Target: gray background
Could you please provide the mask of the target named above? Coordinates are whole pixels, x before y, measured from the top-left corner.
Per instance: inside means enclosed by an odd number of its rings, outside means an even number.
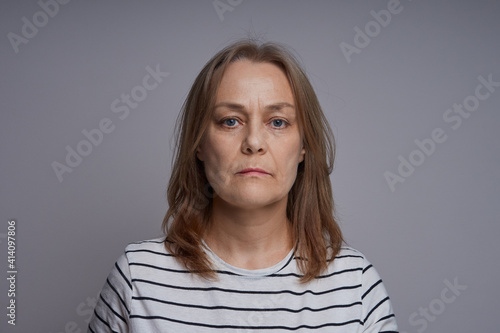
[[[499,3],[495,1],[447,1],[403,0],[388,24],[377,31],[371,11],[387,10],[388,1],[282,1],[219,0],[231,8],[219,17],[212,1],[73,1],[60,6],[57,13],[44,22],[41,6],[35,1],[2,0],[0,7],[1,111],[0,138],[1,145],[0,266],[5,277],[7,269],[7,220],[17,219],[17,326],[6,324],[7,280],[0,278],[0,332],[84,332],[92,304],[112,266],[128,242],[157,237],[166,207],[165,191],[170,172],[174,121],[196,73],[217,50],[237,38],[248,36],[282,42],[294,48],[300,56],[335,133],[338,147],[336,166],[331,178],[342,227],[349,244],[366,254],[382,276],[392,299],[401,332],[498,332],[499,298],[499,166],[500,86],[478,105],[456,130],[442,118],[447,110],[475,93],[479,75],[500,82]],[[60,183],[51,165],[55,161],[65,164],[66,146],[74,148],[85,138],[81,131],[97,128],[102,118],[109,118],[115,127]],[[393,192],[384,177],[386,171],[398,173],[398,156],[418,158],[416,140],[428,139],[435,128],[441,128],[447,137]],[[123,120],[111,110],[111,102],[141,85],[147,66],[171,73]],[[342,42],[354,45],[355,27],[364,30],[366,24],[372,29],[370,43],[347,59],[340,48]],[[32,23],[34,14],[42,28],[16,51],[7,35],[11,32],[22,37],[23,17]],[[445,281],[467,287],[452,294]],[[429,311],[427,319],[420,311]]]

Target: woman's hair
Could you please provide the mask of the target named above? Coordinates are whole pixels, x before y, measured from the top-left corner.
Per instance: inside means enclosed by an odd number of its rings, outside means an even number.
[[[341,230],[335,218],[334,206],[329,175],[333,169],[335,150],[333,134],[323,113],[316,95],[310,82],[293,54],[284,47],[275,43],[259,44],[251,40],[242,40],[228,46],[216,54],[203,68],[195,80],[187,97],[177,120],[176,135],[176,149],[171,176],[167,191],[169,208],[161,225],[166,235],[165,246],[175,256],[192,272],[207,278],[215,278],[216,275],[207,256],[204,251],[202,238],[211,217],[213,191],[206,178],[203,164],[195,155],[211,119],[218,87],[227,66],[233,62],[244,59],[258,63],[266,62],[274,64],[283,70],[289,81],[294,97],[300,131],[306,153],[303,160],[298,166],[296,179],[289,193],[286,214],[292,226],[292,235],[296,248],[295,255],[302,275],[301,282],[311,281],[327,268],[328,262],[337,255],[343,242]]]

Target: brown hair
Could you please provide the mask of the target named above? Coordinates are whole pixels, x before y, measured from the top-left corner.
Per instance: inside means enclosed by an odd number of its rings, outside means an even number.
[[[267,62],[275,64],[283,70],[289,81],[295,100],[299,126],[306,154],[298,167],[296,180],[289,193],[286,214],[292,226],[294,240],[297,245],[295,256],[299,257],[297,261],[302,275],[301,282],[309,282],[327,268],[328,260],[332,260],[338,253],[343,242],[341,230],[334,216],[334,206],[329,175],[332,171],[335,153],[334,138],[312,86],[293,54],[284,47],[275,43],[265,43],[260,45],[250,40],[243,40],[228,46],[216,54],[203,68],[195,80],[187,97],[177,120],[176,135],[176,152],[167,193],[169,208],[163,221],[162,227],[166,235],[165,246],[172,253],[191,271],[207,278],[215,278],[215,273],[203,249],[202,236],[210,218],[212,205],[212,190],[206,178],[203,164],[196,156],[197,148],[205,133],[212,114],[217,90],[226,67],[234,61],[245,59],[255,62]]]

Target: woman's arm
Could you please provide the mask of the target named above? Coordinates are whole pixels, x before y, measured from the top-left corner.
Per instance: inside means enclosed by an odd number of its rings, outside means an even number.
[[[364,261],[362,277],[362,284],[363,292],[362,296],[363,312],[363,318],[362,318],[364,325],[363,333],[397,333],[398,331],[397,324],[389,297],[380,277],[378,273],[372,265],[365,259]]]
[[[124,253],[116,262],[103,287],[88,328],[89,333],[117,332],[122,333],[129,332],[129,324],[130,304],[132,293],[131,277],[127,257]]]

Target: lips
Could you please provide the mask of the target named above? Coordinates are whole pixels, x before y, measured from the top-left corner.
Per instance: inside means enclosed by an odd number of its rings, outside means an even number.
[[[271,174],[262,169],[258,168],[247,168],[238,172],[238,174],[247,175],[269,175]]]

